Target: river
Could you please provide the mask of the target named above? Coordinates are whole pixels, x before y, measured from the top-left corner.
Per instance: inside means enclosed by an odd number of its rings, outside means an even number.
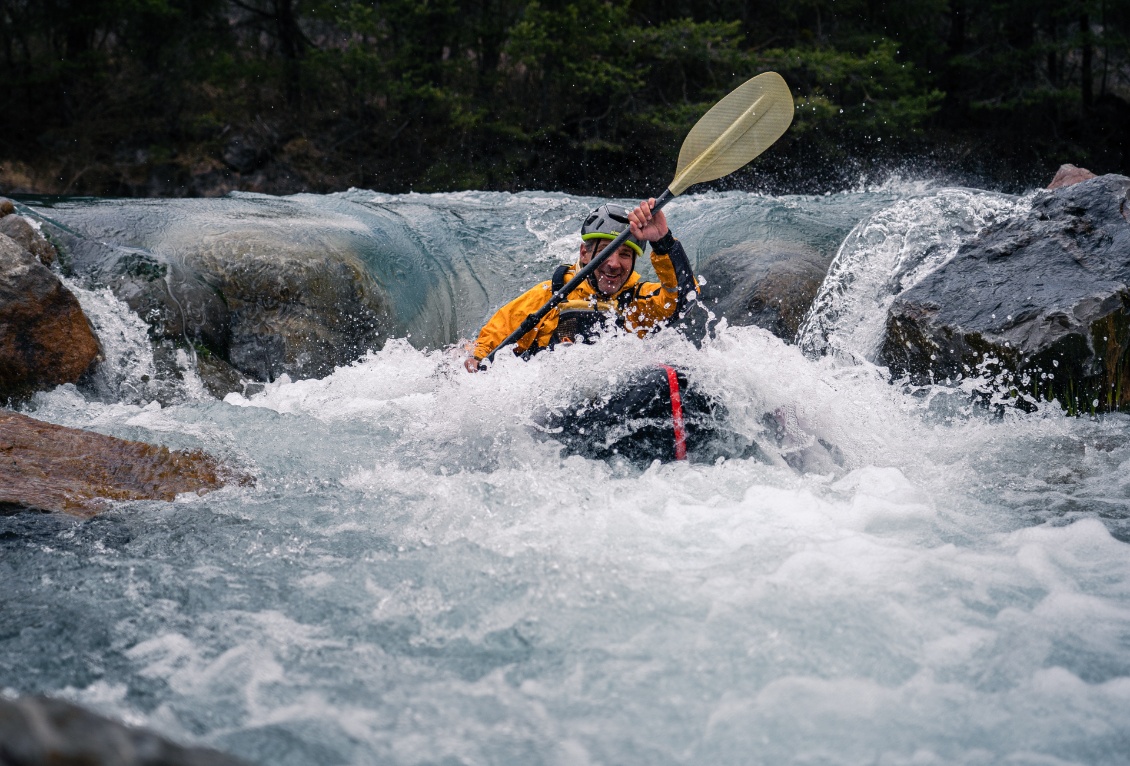
[[[169,502],[128,502],[90,520],[25,514],[0,518],[0,688],[6,694],[56,694],[185,742],[209,745],[263,764],[975,764],[1125,764],[1130,739],[1130,417],[1069,418],[1048,402],[1032,413],[973,406],[970,385],[915,389],[892,383],[873,362],[889,298],[946,258],[983,223],[1024,208],[1025,198],[900,180],[827,196],[770,196],[731,192],[687,196],[668,206],[668,218],[696,264],[742,242],[776,241],[838,254],[797,345],[733,318],[714,316],[712,337],[697,345],[671,332],[647,340],[619,337],[522,361],[506,356],[486,374],[463,373],[460,346],[497,306],[574,254],[579,221],[595,199],[545,193],[380,194],[364,191],[276,198],[242,194],[219,200],[31,200],[29,210],[92,238],[127,247],[167,248],[235,221],[298,237],[317,227],[347,241],[390,295],[399,325],[383,347],[319,380],[274,380],[261,392],[210,398],[187,367],[173,400],[152,401],[139,381],[154,370],[142,323],[106,290],[71,282],[101,335],[108,357],[96,386],[40,392],[23,410],[44,420],[177,447],[200,447],[255,475],[257,484]],[[531,423],[532,412],[564,402],[580,387],[616,383],[615,370],[657,363],[677,364],[725,405],[730,427],[762,445],[761,456],[638,466],[567,456]],[[797,424],[793,442],[777,443],[765,432],[764,413],[784,411]],[[817,443],[834,445],[838,459],[795,469],[789,455]]]

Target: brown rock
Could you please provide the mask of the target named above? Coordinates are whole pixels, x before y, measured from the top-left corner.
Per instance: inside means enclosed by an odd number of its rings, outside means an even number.
[[[77,380],[102,358],[100,345],[75,296],[65,288],[54,273],[6,236],[0,236],[0,399],[24,396],[38,390]]]
[[[24,249],[32,253],[45,265],[49,266],[53,264],[57,258],[57,253],[53,245],[22,216],[11,215],[0,219],[0,234],[6,235]]]
[[[110,500],[172,500],[182,492],[206,493],[232,481],[242,484],[252,483],[250,477],[226,470],[212,457],[200,451],[174,452],[166,448],[47,423],[15,412],[0,410],[0,513],[33,510],[89,516],[105,508]]]
[[[1052,190],[1082,182],[1097,176],[1089,170],[1075,166],[1071,164],[1061,165],[1052,181],[1046,189]]]
[[[15,207],[13,202],[9,199],[0,197],[0,217],[9,216],[15,212]]]

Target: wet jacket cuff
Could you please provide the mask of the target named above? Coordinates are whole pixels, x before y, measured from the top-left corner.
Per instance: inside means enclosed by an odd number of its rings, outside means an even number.
[[[668,254],[674,246],[676,242],[676,239],[670,230],[662,237],[662,238],[652,243],[651,243],[653,251],[659,254],[664,255]]]

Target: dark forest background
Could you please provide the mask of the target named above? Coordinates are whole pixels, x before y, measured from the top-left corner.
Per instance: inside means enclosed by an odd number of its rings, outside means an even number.
[[[797,110],[795,125],[770,152],[726,183],[756,190],[807,192],[834,190],[897,171],[1010,190],[1045,184],[1060,163],[1070,162],[1098,172],[1130,172],[1130,0],[701,0],[697,2],[568,0],[0,0],[0,51],[5,72],[0,89],[0,192],[15,193],[169,196],[222,194],[234,188],[279,193],[361,187],[390,192],[474,189],[545,189],[584,193],[633,195],[661,189],[669,180],[683,135],[708,106],[740,82],[767,69],[780,72],[793,89]]]

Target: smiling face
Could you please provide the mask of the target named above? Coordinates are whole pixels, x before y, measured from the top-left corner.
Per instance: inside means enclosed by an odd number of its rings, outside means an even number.
[[[625,244],[605,259],[597,268],[590,277],[596,285],[598,292],[605,296],[611,296],[621,289],[632,274],[634,263],[634,252],[631,247]],[[603,251],[609,240],[594,239],[582,244],[580,248],[580,266],[585,266],[597,254]]]

